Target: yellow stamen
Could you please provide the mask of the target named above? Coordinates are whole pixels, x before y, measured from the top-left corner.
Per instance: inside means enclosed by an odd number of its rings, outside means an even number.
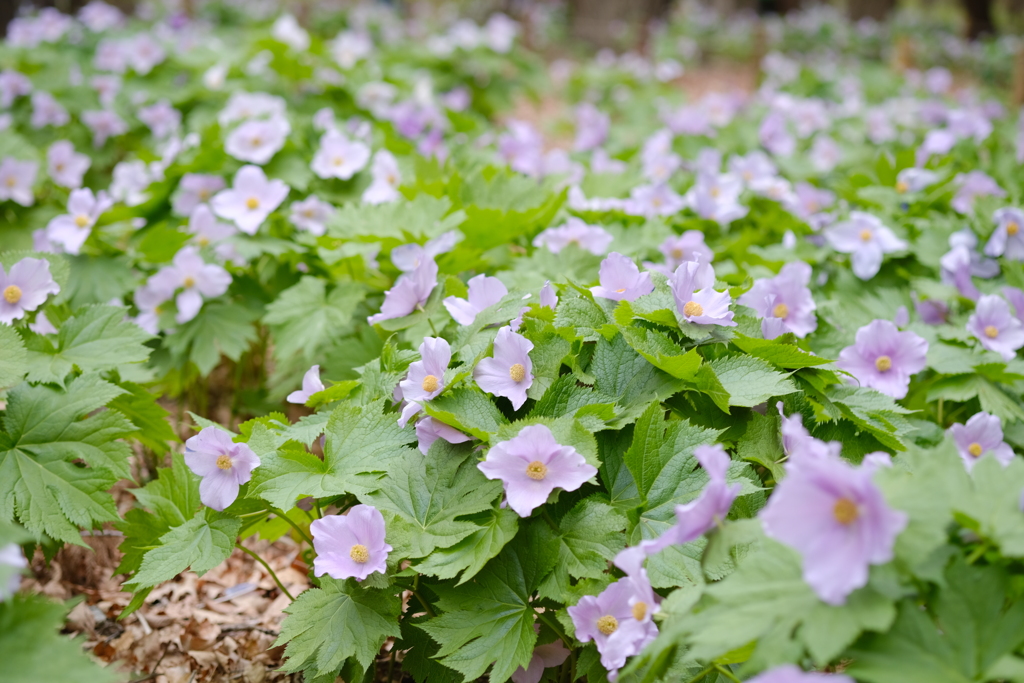
[[[198,197],[200,201],[204,202],[208,200],[211,194],[209,190],[205,189],[198,190]]]
[[[56,163],[54,166],[54,170],[58,173],[59,173],[63,172],[65,168],[65,164],[63,163]]]
[[[259,199],[255,197],[251,197],[246,200],[246,205],[249,210],[254,210],[258,208],[260,204]]]
[[[898,193],[904,193],[909,190],[909,186],[907,182],[903,181],[897,181],[895,188]]]
[[[617,293],[623,293],[627,290],[625,288],[621,288],[614,291]]]
[[[871,240],[873,236],[872,231],[868,229],[864,229],[860,232],[859,236],[862,241],[867,242]]]
[[[542,480],[546,477],[547,469],[546,465],[539,461],[534,461],[529,463],[526,469],[526,473],[529,478],[538,481]]]
[[[437,377],[433,375],[428,375],[423,378],[422,384],[422,389],[427,392],[432,392],[437,390],[439,385],[439,381]]]
[[[989,325],[984,328],[984,333],[988,338],[993,339],[997,337],[999,333],[998,328],[992,325]]]
[[[517,363],[511,366],[509,372],[510,378],[517,383],[521,382],[525,379],[526,373],[525,367],[521,364]]]
[[[1020,230],[1019,224],[1011,220],[1006,227],[1006,231],[1008,236],[1013,236],[1017,234]]]
[[[203,236],[202,236],[198,238],[198,244],[203,247],[208,246],[210,242],[210,241],[207,237]]]
[[[680,248],[673,248],[670,253],[673,259],[678,260],[682,260],[684,254],[684,250]]]
[[[634,604],[632,608],[633,618],[638,621],[642,621],[645,617],[647,612],[647,607],[646,603],[641,601]]]
[[[981,456],[983,452],[982,446],[979,443],[976,442],[969,444],[968,451],[973,457],[977,458]]]
[[[225,454],[221,454],[217,459],[216,464],[218,468],[223,470],[227,470],[231,469],[233,464],[231,458]]]
[[[183,282],[183,287],[187,289],[194,287],[196,283],[194,278],[190,276],[186,276]]]
[[[369,553],[367,547],[361,544],[354,544],[350,551],[350,558],[358,564],[365,564],[369,559]]]
[[[9,176],[6,180],[6,185],[11,188],[15,187],[17,183],[17,179],[13,176]]]
[[[876,369],[881,372],[885,372],[889,370],[892,366],[892,361],[890,357],[886,355],[881,355],[875,360]]]
[[[258,147],[262,145],[262,141],[260,137],[257,136],[252,139],[252,146],[254,147]]]
[[[779,303],[774,306],[772,311],[773,317],[779,318],[783,318],[787,317],[789,312],[788,307],[785,303]]]
[[[333,158],[333,164],[338,167],[342,166],[344,162],[343,158],[339,156]]]
[[[856,504],[848,498],[841,498],[834,504],[833,512],[835,519],[840,523],[844,525],[848,525],[856,521],[859,516],[859,512]]]
[[[699,316],[703,315],[703,309],[702,305],[694,301],[689,301],[684,305],[683,312],[684,316],[689,317]]]
[[[85,228],[89,225],[90,221],[89,216],[82,214],[77,214],[74,220],[77,227],[81,228]]]
[[[712,187],[709,192],[712,197],[715,198],[719,197],[721,193],[721,189],[720,188],[716,186],[717,187]]]
[[[10,304],[16,304],[22,297],[22,291],[20,287],[12,284],[6,287],[3,292],[4,299]]]
[[[597,627],[600,632],[605,635],[610,635],[618,629],[618,621],[614,616],[610,615],[601,616],[597,621]]]

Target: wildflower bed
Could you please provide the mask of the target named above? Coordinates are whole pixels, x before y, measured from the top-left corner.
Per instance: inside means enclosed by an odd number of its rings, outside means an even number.
[[[757,93],[718,92],[685,102],[675,82],[697,43],[674,23],[652,38],[653,59],[602,53],[595,62],[544,61],[521,45],[523,26],[501,15],[476,23],[406,22],[379,8],[321,17],[313,35],[290,16],[246,21],[228,5],[209,5],[201,21],[168,16],[143,23],[95,1],[74,18],[48,11],[17,19],[0,51],[0,237],[0,387],[4,387],[0,469],[0,651],[11,680],[116,680],[117,669],[86,666],[77,644],[58,635],[63,607],[17,589],[28,551],[48,560],[91,530],[123,534],[118,572],[133,595],[121,618],[164,598],[160,586],[215,569],[239,549],[261,562],[288,603],[275,644],[284,646],[283,671],[317,682],[367,680],[385,659],[389,680],[575,681],[944,682],[1024,680],[1022,588],[1024,449],[1024,291],[1024,117],[977,88],[955,87],[948,69],[898,72],[844,58],[870,49],[888,27],[851,27],[826,12],[797,15],[775,29]],[[544,125],[501,118],[518,98],[556,92],[572,105]],[[280,576],[253,548],[257,540],[279,541],[311,586]],[[784,52],[829,35],[845,36],[844,54]],[[558,23],[537,9],[528,26],[532,43],[557,34]],[[170,676],[153,661],[141,673]]]

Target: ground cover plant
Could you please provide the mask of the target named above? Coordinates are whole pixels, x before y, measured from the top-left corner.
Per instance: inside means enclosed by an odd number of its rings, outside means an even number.
[[[564,29],[544,4],[515,21],[499,13],[479,22],[437,14],[405,19],[378,5],[303,18],[226,3],[203,4],[198,14],[131,17],[95,1],[73,17],[47,10],[17,18],[0,49],[0,650],[7,681],[224,680],[606,681],[946,683],[1024,680],[1024,463],[1014,452],[1024,446],[1024,118],[987,64],[1006,65],[1011,43],[920,45],[913,65],[892,68],[889,53],[924,30],[914,21],[853,26],[825,8],[767,23],[756,90],[683,92],[685,72],[732,37],[692,6],[650,36],[649,55],[602,53],[589,60],[552,56]],[[117,583],[62,605],[44,579],[71,552],[88,566],[95,537],[116,538]],[[235,612],[253,621],[209,635],[210,619]],[[60,630],[86,633],[94,662]],[[144,657],[117,648],[137,628]]]

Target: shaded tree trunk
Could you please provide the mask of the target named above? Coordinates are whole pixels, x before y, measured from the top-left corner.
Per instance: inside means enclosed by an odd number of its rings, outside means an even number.
[[[995,33],[995,29],[992,14],[992,0],[960,0],[966,12],[968,21],[967,30],[967,37],[971,40],[975,40],[986,35],[991,35]]]

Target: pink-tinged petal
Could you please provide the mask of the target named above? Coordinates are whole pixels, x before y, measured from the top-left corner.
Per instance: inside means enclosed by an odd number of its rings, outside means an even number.
[[[203,477],[200,483],[200,499],[203,504],[217,511],[222,511],[231,505],[238,496],[240,485],[237,479],[230,470],[223,470],[216,468],[213,472]]]
[[[452,296],[448,296],[443,300],[443,304],[455,321],[463,326],[470,325],[474,322],[476,315],[479,311],[467,300]]]
[[[184,324],[194,319],[201,309],[203,304],[203,299],[201,294],[195,289],[186,289],[179,294],[176,299],[176,304],[178,311],[176,317],[176,321],[180,324]]]

